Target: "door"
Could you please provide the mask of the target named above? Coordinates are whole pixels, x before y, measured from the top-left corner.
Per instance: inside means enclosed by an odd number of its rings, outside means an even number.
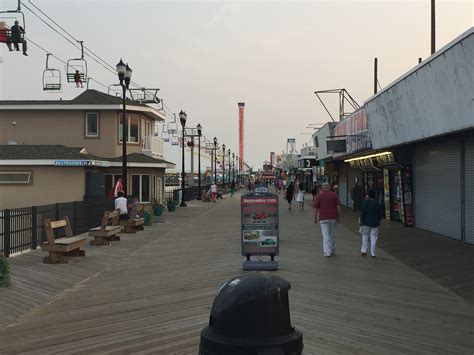
[[[466,139],[465,148],[465,220],[465,240],[467,243],[474,244],[474,137],[469,137],[471,138]]]
[[[417,147],[415,155],[414,185],[415,203],[415,223],[416,227],[459,240],[461,239],[461,146],[459,141],[452,141],[434,144],[424,144]]]
[[[341,164],[339,168],[339,172],[338,176],[339,182],[338,180],[339,192],[339,197],[341,205],[347,206],[348,205],[347,200],[347,165],[345,164]]]

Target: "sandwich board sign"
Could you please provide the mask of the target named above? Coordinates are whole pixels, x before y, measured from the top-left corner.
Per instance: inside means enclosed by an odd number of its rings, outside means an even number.
[[[278,267],[278,262],[274,260],[275,255],[279,255],[279,210],[278,206],[279,200],[278,195],[272,193],[265,192],[261,193],[249,193],[241,196],[241,254],[246,257],[242,264],[244,270],[276,270]],[[255,261],[250,259],[251,256],[270,256],[271,260],[261,261],[263,260]]]

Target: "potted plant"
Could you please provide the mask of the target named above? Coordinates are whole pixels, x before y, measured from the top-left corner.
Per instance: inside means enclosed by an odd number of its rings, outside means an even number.
[[[153,214],[156,216],[161,216],[163,212],[164,208],[163,204],[155,200],[154,202],[153,200],[153,207],[152,205],[153,210]]]
[[[174,199],[170,198],[167,201],[167,205],[168,211],[172,212],[176,210],[176,201],[175,203]]]
[[[151,226],[152,224],[152,217],[149,211],[146,210],[144,213],[144,224],[147,226]]]

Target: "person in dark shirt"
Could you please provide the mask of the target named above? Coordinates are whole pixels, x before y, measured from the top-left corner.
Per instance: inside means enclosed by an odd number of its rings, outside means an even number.
[[[285,196],[287,201],[289,205],[289,209],[291,212],[291,203],[293,199],[294,195],[294,187],[293,182],[290,182],[290,185],[287,187],[286,192],[286,196]]]
[[[382,210],[381,206],[379,202],[375,200],[375,190],[369,190],[367,198],[363,201],[360,219],[361,231],[362,237],[361,256],[366,256],[370,237],[371,255],[374,259],[376,256],[376,247],[380,222],[382,218]]]
[[[27,43],[23,36],[21,36],[25,34],[25,31],[23,27],[19,25],[19,21],[15,21],[15,24],[11,27],[10,31],[11,41],[14,45],[16,51],[19,51],[19,43],[23,43],[22,44],[23,55],[27,56]]]

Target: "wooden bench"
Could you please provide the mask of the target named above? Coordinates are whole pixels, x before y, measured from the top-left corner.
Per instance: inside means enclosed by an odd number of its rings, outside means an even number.
[[[85,243],[86,237],[73,236],[68,216],[65,216],[63,220],[53,221],[47,218],[44,222],[44,225],[47,241],[42,243],[41,247],[43,251],[49,252],[49,256],[44,258],[42,262],[51,264],[62,263],[66,263],[68,262],[65,256],[85,256],[85,251],[80,249]],[[66,237],[56,238],[54,236],[54,230],[59,228],[64,228],[64,230]]]
[[[119,223],[120,210],[118,209],[113,212],[105,211],[100,226],[93,228],[89,229],[89,236],[93,236],[94,240],[89,243],[92,245],[98,245],[96,246],[105,245],[110,245],[110,241],[120,241],[120,238],[117,234],[121,232],[123,228]]]
[[[137,230],[143,230],[144,228],[144,219],[142,216],[144,211],[144,207],[143,205],[139,205],[136,209],[135,211],[135,215],[141,216],[134,218],[130,218],[126,220],[121,220],[120,223],[124,228],[124,232],[127,233],[136,233]]]

